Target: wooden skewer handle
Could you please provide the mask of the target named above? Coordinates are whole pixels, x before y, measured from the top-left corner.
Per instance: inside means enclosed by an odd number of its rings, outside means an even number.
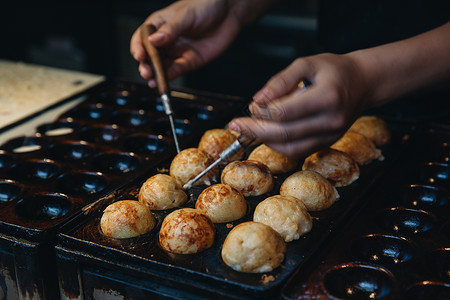
[[[147,53],[150,58],[155,74],[158,90],[161,95],[168,92],[168,86],[166,76],[162,62],[160,54],[157,48],[150,43],[148,39],[149,36],[156,31],[156,26],[147,24],[142,24],[140,30],[141,28],[141,38],[145,49]]]

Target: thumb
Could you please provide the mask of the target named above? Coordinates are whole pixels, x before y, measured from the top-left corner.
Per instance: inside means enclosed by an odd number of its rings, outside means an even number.
[[[281,97],[289,94],[298,88],[302,88],[302,84],[304,80],[310,81],[312,74],[312,68],[305,59],[297,59],[286,68],[271,78],[262,89],[257,92],[253,97],[254,105],[264,108],[271,102]]]

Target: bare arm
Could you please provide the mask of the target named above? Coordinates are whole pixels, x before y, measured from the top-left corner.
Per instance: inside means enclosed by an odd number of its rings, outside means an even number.
[[[351,124],[365,109],[381,105],[394,99],[436,85],[450,82],[450,22],[435,29],[412,38],[372,48],[357,51],[342,55],[337,55],[328,53],[298,59],[285,69],[270,79],[264,87],[254,95],[254,100],[249,109],[257,119],[240,118],[231,122],[229,127],[252,137],[258,137],[278,151],[294,157],[302,156],[329,145],[338,139]],[[303,93],[291,93],[296,89],[299,82],[306,78],[314,84]]]

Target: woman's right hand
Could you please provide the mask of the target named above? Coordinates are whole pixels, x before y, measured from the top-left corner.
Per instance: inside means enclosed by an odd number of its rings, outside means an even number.
[[[243,26],[232,7],[233,1],[219,0],[184,0],[175,2],[169,6],[153,13],[145,20],[144,24],[152,24],[157,28],[156,32],[149,36],[149,40],[154,46],[164,48],[165,54],[165,64],[168,80],[172,80],[187,72],[198,68],[217,57],[232,43]],[[139,71],[142,77],[149,80],[149,86],[155,86],[154,75],[147,59],[147,55],[143,46],[140,33],[140,27],[133,34],[130,45],[130,51],[135,60],[139,61]]]

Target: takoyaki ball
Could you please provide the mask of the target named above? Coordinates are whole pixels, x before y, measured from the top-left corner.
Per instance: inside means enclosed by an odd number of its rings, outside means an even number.
[[[239,191],[245,196],[256,196],[264,194],[272,190],[274,184],[272,174],[266,165],[257,161],[249,160],[242,161],[235,161],[230,163],[223,169],[221,177],[221,183],[228,184]]]
[[[184,204],[187,201],[188,197],[180,184],[174,177],[163,174],[156,174],[145,181],[139,191],[138,199],[152,210],[163,210],[177,207]]]
[[[344,152],[348,154],[360,165],[365,165],[371,162],[376,159],[383,160],[384,158],[380,149],[377,149],[372,141],[371,141],[363,135],[354,131],[347,131],[343,136],[332,145],[330,147],[337,150]]]
[[[236,271],[250,273],[256,273],[269,272],[278,267],[284,259],[286,249],[286,245],[281,235],[269,226],[261,223],[253,222],[245,222],[238,225],[231,230],[224,241],[221,252],[221,256],[225,264]]]
[[[325,178],[317,172],[305,170],[306,171],[299,171],[287,177],[280,187],[280,195],[286,195],[294,197],[302,201],[305,205],[308,211],[318,211],[326,209],[333,205],[339,197],[339,195],[335,187]]]
[[[174,211],[165,217],[160,230],[159,239],[161,247],[167,251],[179,254],[191,254],[201,252],[211,247],[213,244],[215,236],[215,228],[211,220],[206,215],[195,209],[189,208],[182,208]]]
[[[131,238],[144,234],[152,230],[155,225],[155,220],[150,210],[146,205],[134,200],[121,200],[107,206],[103,213],[100,222],[100,226],[103,234],[109,237],[120,239]]]
[[[279,174],[288,172],[296,168],[297,164],[297,160],[292,159],[288,157],[283,154],[276,151],[264,144],[262,144],[257,147],[249,154],[248,159],[258,161],[264,164],[268,167],[272,174]]]
[[[385,145],[389,143],[392,135],[388,125],[385,120],[382,119],[375,116],[361,116],[353,123],[349,130],[357,132],[365,136],[375,144],[375,146],[380,147]]]
[[[312,219],[303,202],[295,197],[289,196],[276,195],[267,198],[258,204],[254,212],[253,221],[265,224],[271,227],[281,235],[286,242],[288,242],[299,239],[303,235],[309,232],[312,227]]]
[[[329,148],[327,148],[314,153],[307,157],[303,163],[302,170],[308,170],[317,172],[327,179],[336,187],[340,187],[349,185],[359,178],[360,170],[356,161],[349,155],[341,151]]]
[[[175,156],[170,166],[170,176],[171,176],[178,180],[178,181],[182,187],[189,181],[194,178],[215,161],[207,154],[201,150],[197,148],[188,148],[183,150]],[[214,179],[215,180],[218,175],[218,168],[214,168],[197,181],[194,185],[199,185],[203,184],[210,185]]]
[[[212,129],[206,131],[201,138],[199,143],[198,148],[208,154],[214,160],[219,159],[221,153],[237,140],[237,137],[233,134],[231,130],[227,129]],[[242,159],[244,154],[244,150],[242,149],[227,159],[229,162]],[[228,162],[223,162],[225,164]]]
[[[195,208],[206,215],[215,223],[219,223],[230,222],[241,218],[247,213],[247,204],[243,195],[231,186],[227,184],[215,184],[203,190],[196,200]]]

